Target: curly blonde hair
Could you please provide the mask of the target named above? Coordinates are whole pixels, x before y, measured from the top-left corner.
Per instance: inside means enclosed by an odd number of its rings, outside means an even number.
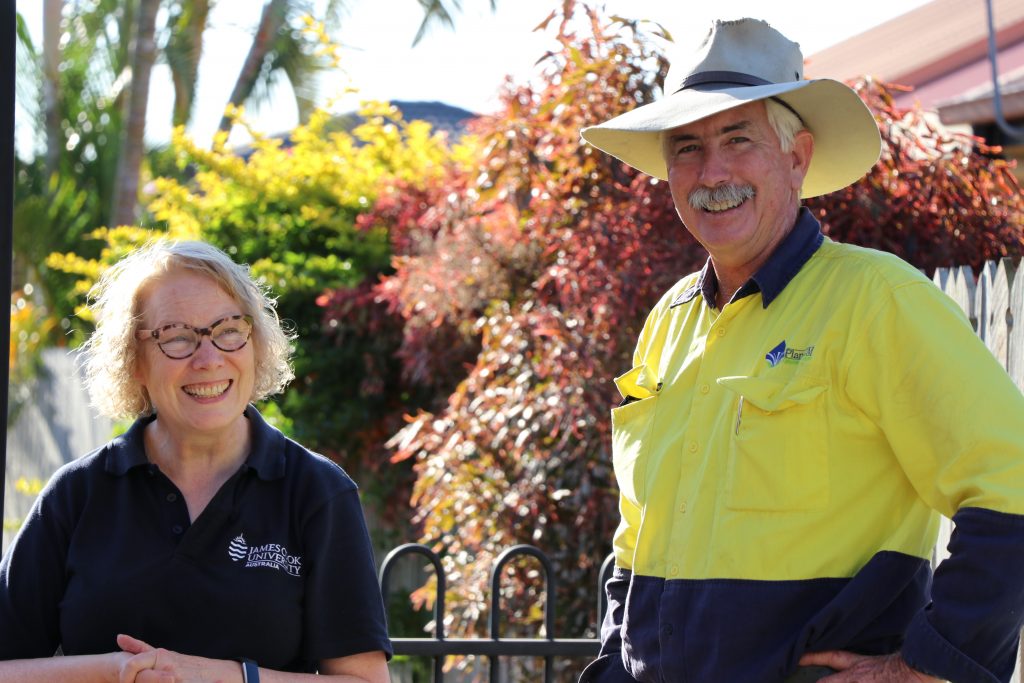
[[[290,361],[293,333],[284,328],[276,311],[276,303],[267,290],[253,279],[247,266],[237,264],[227,254],[213,246],[199,241],[156,240],[145,244],[106,270],[90,291],[89,302],[96,324],[94,331],[84,346],[82,359],[86,385],[92,403],[100,413],[114,419],[135,418],[152,413],[153,407],[146,391],[134,378],[139,356],[135,334],[141,319],[141,300],[146,288],[171,272],[181,269],[207,276],[233,298],[254,321],[252,338],[255,358],[255,378],[251,401],[257,401],[282,391],[294,377]]]

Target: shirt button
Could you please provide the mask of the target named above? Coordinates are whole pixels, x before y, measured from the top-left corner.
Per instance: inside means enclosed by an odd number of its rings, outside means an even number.
[[[685,501],[681,503],[679,507],[679,511],[682,513],[686,513],[687,509],[687,505]]]
[[[183,531],[183,527],[180,525],[174,525],[172,528],[172,532],[177,535],[177,534],[181,534]]]
[[[720,338],[721,337],[725,336],[726,332],[725,328],[720,327],[718,330],[717,334]]]
[[[677,576],[679,572],[679,570],[678,565],[673,565],[670,569],[670,576]]]
[[[701,395],[702,394],[708,394],[710,391],[710,386],[707,384],[702,384],[700,388]]]
[[[673,632],[673,627],[671,624],[667,624],[662,627],[663,634],[667,636],[671,636]]]
[[[166,496],[166,501],[169,502],[174,502],[178,499],[176,494],[172,492],[173,493],[168,493]]]
[[[689,452],[694,453],[698,452],[698,446],[697,442],[694,441],[689,444],[688,448]]]

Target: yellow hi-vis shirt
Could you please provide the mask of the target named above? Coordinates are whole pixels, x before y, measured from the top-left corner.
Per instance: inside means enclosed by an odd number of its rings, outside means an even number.
[[[622,658],[622,668],[638,681],[781,681],[804,652],[835,648],[878,654],[901,649],[911,665],[953,680],[1005,680],[1012,671],[1024,600],[1024,397],[973,331],[962,311],[930,281],[896,256],[825,240],[767,307],[760,293],[738,298],[717,312],[699,293],[698,273],[682,280],[664,296],[647,318],[634,357],[634,367],[614,381],[626,402],[612,411],[614,467],[620,491],[621,523],[613,539],[617,573],[609,587],[611,607],[603,628],[603,654]],[[941,512],[957,523],[948,573],[939,570],[929,606],[930,558]],[[804,210],[797,229],[817,232],[817,223]],[[629,681],[612,673],[583,680]]]

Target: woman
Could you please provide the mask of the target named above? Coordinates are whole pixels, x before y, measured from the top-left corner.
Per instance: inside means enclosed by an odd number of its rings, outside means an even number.
[[[85,367],[90,397],[104,415],[137,418],[127,433],[55,473],[0,565],[0,661],[0,681],[235,681],[246,683],[301,680],[312,671],[351,683],[384,683],[389,680],[386,662],[391,653],[369,539],[354,484],[337,465],[291,441],[266,423],[250,403],[280,391],[292,378],[288,342],[271,301],[249,275],[222,252],[204,243],[161,241],[138,250],[107,271],[96,286],[93,307],[97,328],[86,346]],[[65,657],[51,657],[59,647]]]

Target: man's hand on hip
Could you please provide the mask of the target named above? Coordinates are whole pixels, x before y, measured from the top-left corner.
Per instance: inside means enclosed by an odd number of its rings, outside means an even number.
[[[935,678],[911,668],[898,653],[881,656],[867,656],[844,651],[837,650],[805,654],[798,663],[803,666],[825,666],[836,670],[836,673],[820,679],[820,683],[944,683],[941,679]]]

